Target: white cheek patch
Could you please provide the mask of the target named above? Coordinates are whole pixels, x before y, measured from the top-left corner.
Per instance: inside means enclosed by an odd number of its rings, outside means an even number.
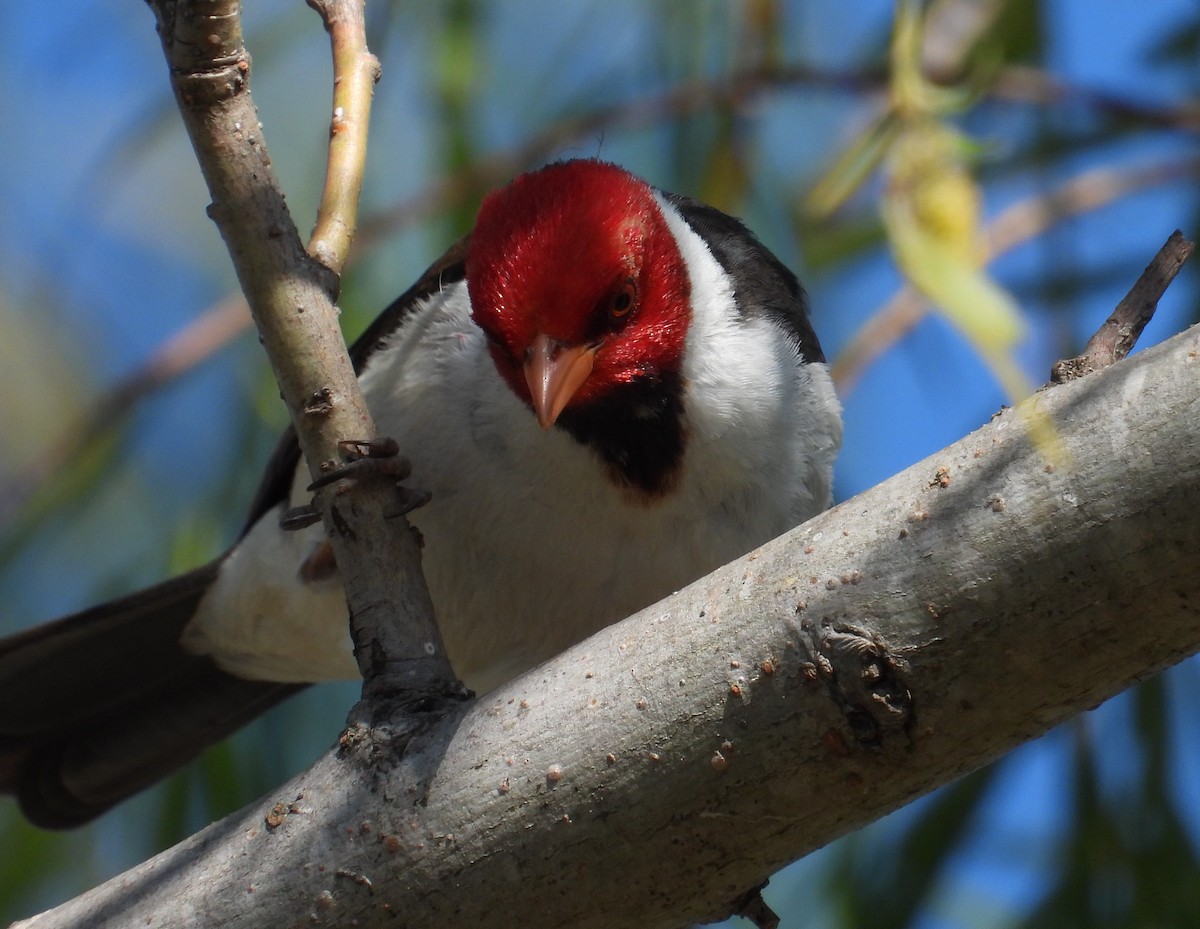
[[[690,396],[704,398],[704,403],[689,405],[688,412],[692,433],[703,439],[718,439],[741,428],[759,431],[773,427],[780,413],[791,408],[796,385],[796,372],[801,362],[797,350],[767,318],[743,315],[736,307],[732,281],[705,243],[671,204],[660,197],[659,202],[686,264],[691,284],[692,313],[683,368]]]
[[[691,317],[683,366],[691,458],[703,462],[715,486],[760,485],[758,492],[792,496],[784,505],[789,514],[784,525],[770,527],[775,533],[828,506],[831,501],[831,467],[841,440],[840,410],[825,364],[803,363],[796,343],[769,317],[741,312],[735,302],[732,280],[705,242],[673,205],[659,195],[657,199],[687,267],[691,286]]]

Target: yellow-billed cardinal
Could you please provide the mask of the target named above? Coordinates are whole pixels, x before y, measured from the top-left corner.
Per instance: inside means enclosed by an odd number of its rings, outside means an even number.
[[[473,230],[374,322],[351,352],[379,432],[395,438],[412,463],[411,486],[431,491],[432,502],[410,515],[425,539],[424,569],[453,666],[471,688],[485,692],[606,625],[641,608],[814,515],[831,500],[831,465],[841,440],[840,412],[798,281],[739,221],[695,200],[662,192],[612,164],[577,159],[525,174],[484,200]],[[16,794],[30,820],[51,827],[82,823],[164,775],[308,682],[355,677],[341,583],[323,555],[323,528],[284,531],[279,520],[286,507],[306,502],[306,478],[293,437],[286,436],[270,465],[242,538],[220,559],[177,579],[0,641],[0,789]]]

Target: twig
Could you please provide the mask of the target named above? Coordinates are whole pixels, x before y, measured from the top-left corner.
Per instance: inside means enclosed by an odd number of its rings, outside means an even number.
[[[1020,244],[1041,234],[1054,224],[1072,216],[1095,210],[1139,190],[1183,180],[1192,180],[1200,176],[1200,157],[1182,159],[1125,169],[1099,168],[1080,173],[1046,194],[1018,202],[997,215],[985,231],[985,260],[990,261]]]
[[[367,149],[367,130],[373,86],[379,75],[379,63],[365,46],[361,6],[341,0],[311,0],[310,5],[320,13],[330,34],[334,63],[334,105],[326,180],[316,225],[307,252],[336,274],[343,270],[357,221],[357,209]],[[38,458],[37,467],[8,480],[9,492],[0,505],[0,528],[11,520],[69,463],[79,459],[83,451],[111,430],[139,400],[200,364],[246,329],[252,321],[244,295],[237,291],[223,297],[162,344],[137,368],[114,384]]]
[[[369,119],[374,86],[380,78],[379,61],[366,46],[363,3],[352,0],[308,0],[308,4],[320,14],[330,37],[333,62],[333,106],[326,180],[316,224],[308,246],[308,253],[339,275],[344,268],[357,225],[357,214],[366,159]]]
[[[1025,66],[1008,66],[999,73],[996,81],[987,94],[994,99],[1025,103],[1046,107],[1074,104],[1124,120],[1157,127],[1195,132],[1200,131],[1200,105],[1191,100],[1177,105],[1145,103],[1088,88],[1068,84],[1041,69]]]
[[[1008,5],[1006,0],[934,0],[925,10],[920,61],[926,73],[947,78],[960,73],[968,54],[993,25]]]
[[[425,216],[444,211],[476,191],[491,187],[582,138],[616,128],[638,128],[669,119],[679,119],[710,107],[747,106],[761,93],[775,85],[796,82],[859,90],[871,85],[882,86],[878,80],[861,72],[829,72],[799,67],[747,71],[715,80],[686,81],[660,93],[600,108],[579,116],[565,118],[538,132],[517,147],[475,161],[410,198],[363,221],[360,238],[371,242]]]
[[[762,889],[766,886],[765,882],[744,895],[735,905],[733,915],[741,916],[749,921],[758,929],[778,929],[780,922],[780,918],[770,906],[766,903],[761,894]]]
[[[1086,375],[1120,361],[1131,351],[1144,328],[1151,319],[1164,292],[1195,248],[1194,243],[1185,239],[1177,229],[1162,247],[1109,317],[1087,343],[1081,356],[1056,362],[1051,368],[1051,384],[1061,384]]]
[[[57,480],[65,467],[84,459],[89,448],[118,426],[129,411],[146,396],[197,366],[245,330],[251,320],[244,296],[238,293],[228,295],[158,346],[140,366],[113,384],[46,449],[37,456],[36,466],[7,479],[7,492],[0,501],[0,529],[4,528],[46,487]]]
[[[476,161],[410,198],[364,220],[359,239],[375,239],[445,209],[478,190],[500,182],[579,139],[608,130],[638,128],[668,119],[681,119],[713,107],[749,108],[765,92],[800,87],[857,93],[881,92],[886,89],[887,74],[881,69],[838,71],[795,65],[757,67],[715,79],[686,81],[661,93],[616,104],[556,122],[518,147]],[[1063,83],[1036,69],[1016,66],[1000,70],[992,87],[983,94],[997,100],[1047,106],[1074,103],[1129,120],[1160,127],[1193,130],[1200,129],[1200,109],[1190,102],[1174,106],[1143,103]],[[959,76],[953,67],[948,73],[933,73],[934,78]]]

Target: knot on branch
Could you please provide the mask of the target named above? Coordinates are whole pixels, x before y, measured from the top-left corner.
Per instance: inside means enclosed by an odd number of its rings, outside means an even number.
[[[805,628],[810,637],[809,650],[819,678],[825,682],[831,696],[845,716],[855,740],[861,747],[880,748],[885,734],[910,729],[915,722],[914,700],[905,680],[905,662],[891,653],[871,632],[845,625],[827,626],[816,630],[806,623]]]
[[[173,71],[171,78],[178,100],[186,110],[203,110],[242,94],[249,87],[250,64],[248,56],[242,56],[232,63],[208,70]]]
[[[366,694],[350,711],[345,729],[339,739],[337,753],[339,758],[361,763],[369,770],[380,776],[403,759],[412,740],[431,729],[455,712],[463,713],[475,695],[458,681],[439,693],[411,691],[384,696],[380,694]]]

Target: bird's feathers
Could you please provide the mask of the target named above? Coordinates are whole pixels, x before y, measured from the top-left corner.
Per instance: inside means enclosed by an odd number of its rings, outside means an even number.
[[[663,199],[660,207],[689,268],[693,298],[676,414],[659,423],[649,410],[641,417],[659,437],[673,425],[681,434],[665,444],[630,443],[638,452],[667,450],[679,460],[664,464],[674,473],[670,494],[648,495],[608,475],[614,464],[601,432],[590,445],[568,426],[545,432],[490,364],[488,339],[470,318],[471,307],[461,280],[423,295],[398,316],[394,332],[375,335],[377,349],[364,362],[360,382],[381,431],[396,438],[413,462],[411,485],[431,491],[432,503],[410,516],[425,538],[425,571],[449,653],[458,673],[476,690],[485,690],[767,540],[829,505],[829,471],[841,437],[837,406],[824,365],[801,363],[802,338],[783,337],[773,314],[741,312],[735,300],[736,282],[671,202]],[[269,512],[227,562],[189,630],[188,644],[212,654],[222,666],[243,676],[308,681],[357,673],[348,653],[312,648],[312,639],[348,644],[344,606],[336,579],[307,585],[299,580],[300,566],[323,537],[320,527],[282,534]]]
[[[350,352],[380,433],[394,437],[412,462],[411,485],[432,492],[432,502],[410,516],[425,538],[424,567],[453,666],[474,689],[485,691],[815,514],[830,503],[830,469],[842,435],[838,407],[797,279],[738,221],[692,199],[659,192],[613,165],[571,161],[525,176],[486,200],[474,238],[459,241],[369,327]],[[308,478],[290,429],[273,455],[241,539],[223,559],[174,581],[0,642],[0,790],[17,792],[28,815],[45,826],[79,823],[163,775],[308,681],[355,675],[338,576],[310,570],[325,541],[321,526],[284,532],[278,520],[286,506],[306,502]],[[558,350],[587,352],[591,373],[535,416],[530,407],[528,350],[535,341],[552,363]]]

